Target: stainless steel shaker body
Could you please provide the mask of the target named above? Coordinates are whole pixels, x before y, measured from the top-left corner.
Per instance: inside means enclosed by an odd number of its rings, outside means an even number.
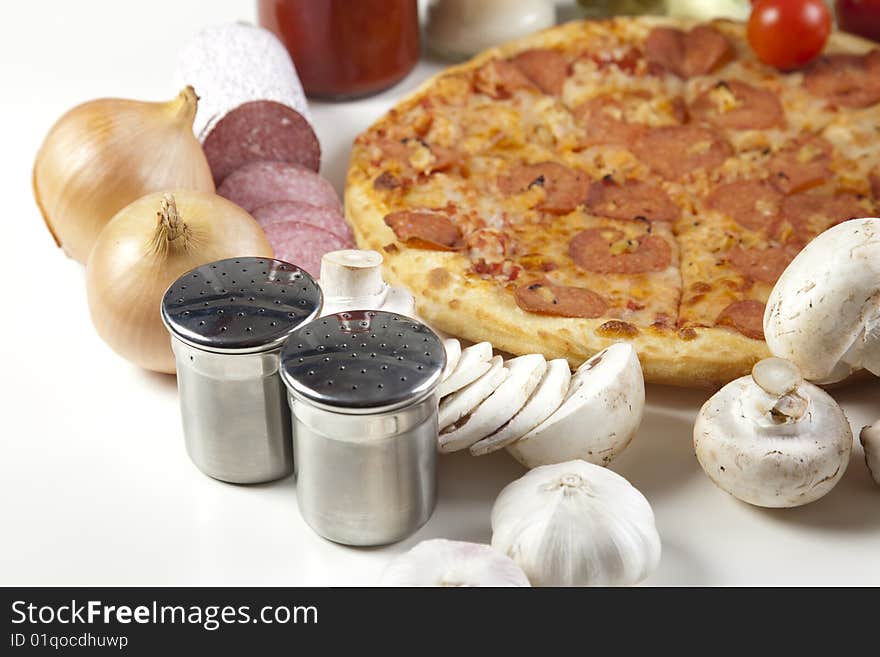
[[[429,328],[415,320],[383,311],[349,311],[316,319],[293,332],[282,352],[281,375],[287,387],[293,425],[294,456],[299,510],[306,521],[317,533],[335,542],[351,545],[379,545],[397,541],[413,533],[429,519],[436,502],[436,475],[438,386],[446,355],[439,338]]]
[[[162,317],[170,333],[176,361],[179,394],[186,448],[193,462],[204,474],[231,483],[260,483],[280,478],[293,472],[290,413],[279,371],[281,345],[292,331],[318,314],[322,299],[317,283],[305,272],[291,264],[269,258],[243,257],[212,262],[187,272],[168,288],[162,300]]]

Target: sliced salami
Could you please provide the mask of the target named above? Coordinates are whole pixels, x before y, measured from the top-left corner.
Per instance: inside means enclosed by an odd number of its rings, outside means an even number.
[[[569,247],[569,255],[578,267],[587,271],[603,274],[639,274],[663,271],[672,264],[672,249],[665,239],[655,235],[644,235],[638,238],[630,239],[626,238],[623,232],[614,228],[592,228],[580,232],[571,241]]]
[[[498,177],[497,185],[503,195],[513,195],[523,192],[535,186],[543,188],[546,197],[537,205],[538,209],[557,214],[564,214],[572,211],[586,200],[589,184],[585,175],[580,171],[555,162],[550,161],[533,164],[516,165],[507,173]]]
[[[562,317],[594,318],[602,316],[608,308],[607,302],[597,293],[589,289],[570,286],[557,285],[545,280],[522,285],[515,290],[515,299],[518,306],[525,311]]]
[[[354,237],[350,227],[340,212],[333,208],[321,207],[297,201],[277,201],[256,208],[251,214],[261,226],[265,227],[273,223],[284,223],[290,221],[295,221],[315,226],[332,233],[354,245]]]
[[[763,327],[763,319],[765,304],[755,300],[745,300],[732,303],[722,310],[714,323],[718,326],[727,326],[732,328],[747,337],[758,340],[764,340]]]
[[[823,138],[815,136],[803,136],[787,143],[771,157],[768,166],[770,173],[769,180],[781,193],[790,194],[800,192],[822,184],[833,175],[830,168],[833,151],[832,145]]]
[[[203,148],[214,178],[215,184],[219,185],[232,172],[252,162],[275,161],[297,164],[317,172],[320,166],[320,147],[317,137],[308,122],[295,110],[274,101],[253,101],[242,105],[231,111],[213,127],[203,142]]]
[[[727,253],[727,258],[731,266],[749,280],[771,284],[775,284],[785,269],[798,252],[796,247],[769,246],[763,249],[744,249],[739,246],[735,246]]]
[[[237,204],[249,212],[254,211],[257,207],[278,201],[296,201],[333,209],[341,214],[342,208],[335,191],[329,182],[313,171],[297,165],[283,162],[254,162],[244,166],[230,174],[218,188],[217,193]]]
[[[651,168],[665,178],[671,180],[677,180],[697,169],[712,169],[722,164],[733,152],[731,146],[719,133],[706,127],[688,124],[680,126],[666,126],[653,129],[640,135],[635,141],[632,147],[634,154]]]
[[[601,144],[611,144],[623,146],[628,146],[640,133],[645,128],[637,124],[628,123],[624,118],[622,105],[615,99],[603,96],[598,96],[587,101],[574,109],[573,114],[584,133],[579,145],[586,147]]]
[[[804,243],[830,227],[853,218],[873,216],[873,208],[868,208],[863,205],[863,199],[851,193],[845,193],[833,195],[810,193],[800,193],[785,197],[782,206],[782,218],[789,222],[794,229],[797,241]]]
[[[537,87],[515,66],[506,60],[493,59],[479,68],[474,72],[473,85],[475,90],[496,99],[510,98],[517,90],[526,89],[538,92]]]
[[[832,104],[852,108],[861,108],[870,106],[880,102],[880,50],[875,49],[863,55],[841,54],[834,54],[821,57],[810,65],[805,70],[803,83],[808,92],[826,100]]]
[[[622,184],[606,179],[592,183],[586,204],[591,214],[620,219],[646,219],[650,221],[661,221],[674,222],[680,215],[680,209],[669,197],[663,189],[652,185],[633,180],[626,181]]]
[[[669,27],[656,27],[649,34],[646,41],[646,55],[650,68],[659,71],[667,71],[684,79],[710,73],[721,67],[733,55],[733,49],[728,39],[715,29],[705,25],[699,25],[687,32]]]
[[[203,142],[214,126],[232,110],[248,102],[261,100],[274,101],[298,111],[306,120],[310,120],[306,99],[292,60],[283,44],[269,30],[243,23],[234,23],[204,28],[181,47],[177,60],[176,79],[177,86],[192,85],[200,98],[193,128],[197,137]]]
[[[756,231],[765,230],[768,235],[772,233],[778,221],[782,195],[764,180],[740,180],[717,186],[706,199],[707,206],[732,219],[745,228]]]
[[[559,96],[569,73],[569,65],[565,56],[560,51],[549,49],[531,49],[519,53],[510,59],[511,63],[545,94]]]
[[[721,128],[735,130],[756,130],[785,127],[785,114],[781,103],[777,95],[766,89],[761,89],[739,80],[720,80],[698,96],[690,106],[690,114],[692,118],[709,123]]]
[[[458,227],[444,213],[427,210],[421,211],[403,211],[395,212],[385,216],[384,221],[394,232],[398,239],[413,247],[440,250],[453,250],[462,247],[462,234]]]
[[[312,225],[296,221],[272,223],[263,227],[266,236],[272,247],[276,258],[292,263],[304,269],[316,278],[320,275],[320,268],[322,256],[326,253],[352,247],[351,242],[332,233]]]

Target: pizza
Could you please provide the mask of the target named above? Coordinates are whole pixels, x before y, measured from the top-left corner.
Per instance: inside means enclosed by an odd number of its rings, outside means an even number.
[[[429,80],[356,139],[346,184],[345,208],[359,246],[383,252],[387,280],[413,290],[420,315],[440,330],[515,354],[538,352],[549,358],[564,357],[574,366],[614,341],[627,340],[637,349],[647,381],[690,386],[716,386],[747,373],[756,361],[769,355],[762,333],[764,305],[776,279],[802,247],[824,229],[851,218],[876,215],[880,194],[880,51],[869,42],[839,32],[832,35],[822,57],[800,70],[782,72],[762,64],[749,49],[743,24],[730,21],[702,23],[651,16],[568,23],[486,52]]]

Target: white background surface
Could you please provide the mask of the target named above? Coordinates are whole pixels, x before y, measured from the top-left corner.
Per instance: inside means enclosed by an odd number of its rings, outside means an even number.
[[[133,2],[55,0],[8,5],[0,27],[2,207],[3,237],[0,339],[0,584],[179,585],[370,585],[392,556],[426,538],[440,537],[485,542],[490,539],[489,510],[498,491],[523,471],[506,453],[476,459],[463,454],[441,458],[439,506],[429,523],[411,539],[383,549],[351,549],[326,542],[312,533],[298,515],[293,478],[272,484],[247,487],[227,485],[201,475],[184,452],[173,377],[144,373],[115,356],[99,339],[89,323],[82,268],[57,250],[32,200],[30,180],[34,154],[50,125],[69,107],[94,97],[113,96],[155,100],[172,98],[178,90],[170,86],[176,45],[205,23],[254,18],[254,3],[248,0],[200,3],[160,0]],[[658,585],[721,584],[880,584],[880,491],[870,480],[858,445],[843,481],[823,500],[801,509],[769,511],[743,505],[714,487],[701,472],[691,449],[692,420],[708,393],[650,386],[645,420],[632,446],[612,466],[642,490],[654,507],[664,549],[660,568],[646,583]],[[323,151],[323,171],[340,191],[352,138],[437,66],[422,63],[406,81],[384,95],[355,103],[312,106]],[[880,414],[877,382],[835,391],[856,430]]]

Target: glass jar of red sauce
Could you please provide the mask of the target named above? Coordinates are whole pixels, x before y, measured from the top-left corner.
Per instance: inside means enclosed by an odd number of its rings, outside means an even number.
[[[274,32],[286,46],[294,62],[305,91],[310,97],[338,100],[370,95],[391,86],[403,78],[415,65],[419,56],[419,29],[417,0],[258,0],[258,19],[260,25]]]
[[[836,0],[836,13],[839,29],[846,31],[880,42],[880,0]]]

